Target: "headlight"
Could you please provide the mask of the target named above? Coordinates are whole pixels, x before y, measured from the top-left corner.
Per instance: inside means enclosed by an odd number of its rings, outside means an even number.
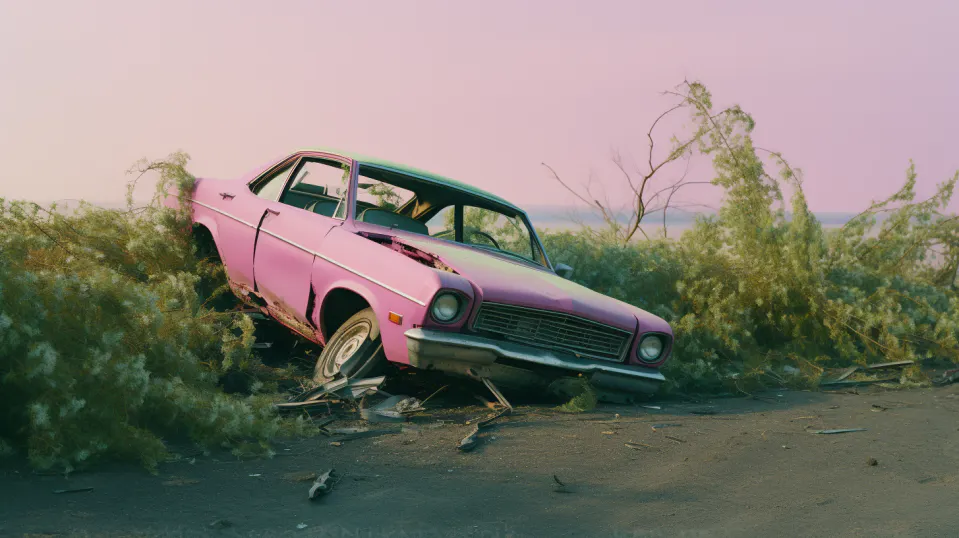
[[[444,292],[437,295],[432,304],[430,311],[431,315],[435,321],[442,323],[450,323],[459,316],[462,305],[461,301],[458,295],[450,292]]]
[[[658,335],[646,335],[640,342],[638,350],[638,354],[640,359],[646,362],[653,362],[660,358],[664,349],[664,342],[662,337]]]

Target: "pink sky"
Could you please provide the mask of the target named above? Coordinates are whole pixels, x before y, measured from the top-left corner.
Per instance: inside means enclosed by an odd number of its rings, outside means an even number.
[[[193,156],[190,169],[199,176],[235,177],[299,146],[331,145],[399,161],[467,181],[521,204],[568,204],[574,199],[556,187],[539,163],[546,161],[572,182],[585,181],[591,167],[603,172],[613,147],[644,160],[648,123],[670,103],[657,94],[687,78],[704,80],[720,106],[739,103],[758,120],[757,143],[779,150],[806,172],[806,193],[816,211],[853,211],[899,187],[909,158],[917,160],[924,194],[959,168],[959,45],[955,37],[959,6],[954,2],[802,1],[645,2],[633,1],[336,2],[164,1],[35,2],[0,0],[0,196],[41,200],[78,197],[98,201],[122,200],[125,169],[140,156],[159,157],[181,148]],[[716,193],[702,192],[691,197],[706,201]]]

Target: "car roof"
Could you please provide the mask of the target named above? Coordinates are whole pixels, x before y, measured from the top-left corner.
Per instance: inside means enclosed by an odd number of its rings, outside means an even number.
[[[352,152],[326,147],[306,148],[300,151],[315,151],[333,154],[355,160],[360,166],[367,165],[373,167],[381,168],[419,178],[435,184],[442,185],[488,199],[521,212],[524,211],[514,204],[496,195],[473,186],[444,176],[410,166]]]

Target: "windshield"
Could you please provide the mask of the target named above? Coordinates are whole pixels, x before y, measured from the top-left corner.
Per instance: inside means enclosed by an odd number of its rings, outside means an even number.
[[[462,206],[463,217],[461,238],[457,239],[455,222],[456,206],[447,206],[430,219],[427,224],[431,236],[463,243],[472,246],[499,252],[541,265],[531,232],[524,219],[519,215],[511,215],[495,210],[470,206]]]
[[[497,253],[542,267],[547,267],[546,258],[524,214],[511,207],[465,191],[390,170],[361,165],[358,176],[355,217],[359,221],[460,243],[476,248]]]

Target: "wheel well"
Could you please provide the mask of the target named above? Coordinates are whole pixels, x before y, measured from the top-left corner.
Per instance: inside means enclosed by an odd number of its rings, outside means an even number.
[[[194,224],[192,230],[192,238],[196,247],[196,256],[199,258],[209,258],[213,261],[219,262],[220,258],[217,245],[211,232],[207,227],[201,224]]]
[[[361,296],[355,292],[344,288],[338,288],[329,292],[324,299],[320,313],[320,328],[327,341],[338,328],[356,313],[370,307],[369,303]]]

